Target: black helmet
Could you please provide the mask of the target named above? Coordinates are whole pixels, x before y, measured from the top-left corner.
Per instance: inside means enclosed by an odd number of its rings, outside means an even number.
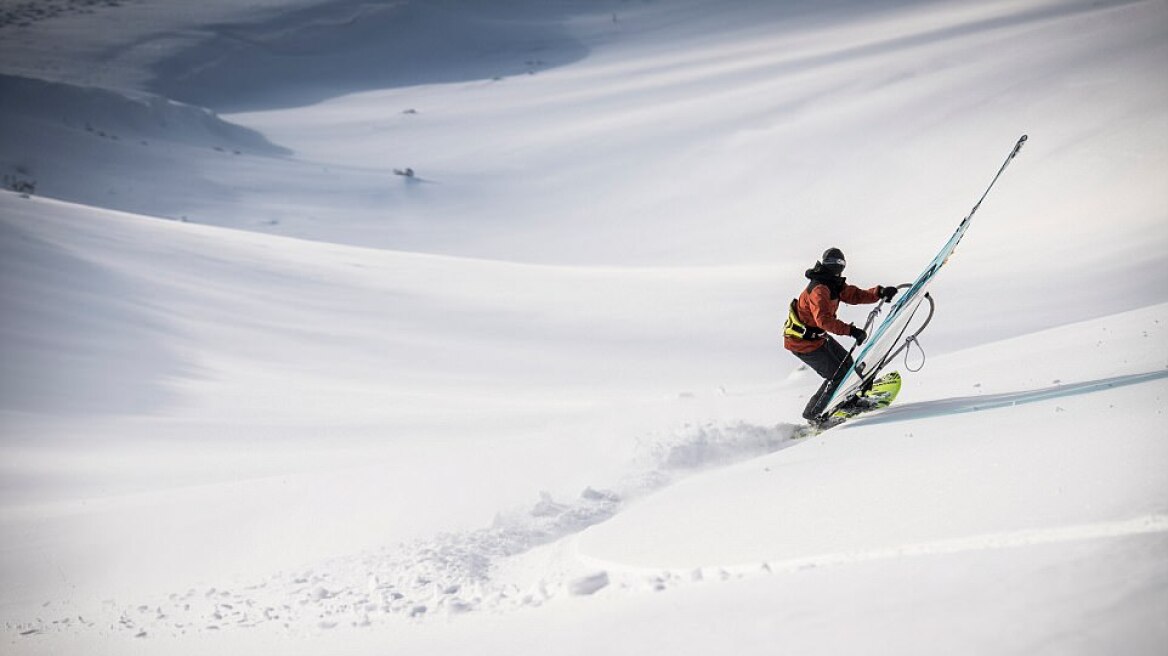
[[[823,254],[821,262],[821,269],[824,271],[836,276],[841,275],[846,265],[845,257],[842,251],[837,248],[829,248]]]

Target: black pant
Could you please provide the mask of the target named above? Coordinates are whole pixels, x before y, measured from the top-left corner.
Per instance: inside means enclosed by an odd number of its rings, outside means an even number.
[[[806,353],[795,353],[796,356],[822,377],[826,380],[811,398],[803,412],[803,419],[811,420],[822,412],[828,398],[835,387],[850,369],[853,361],[848,352],[836,341],[830,335],[825,338],[825,342],[819,349]]]

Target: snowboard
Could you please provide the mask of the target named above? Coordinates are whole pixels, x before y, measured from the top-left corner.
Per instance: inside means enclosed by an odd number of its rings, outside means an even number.
[[[902,379],[899,373],[894,371],[887,374],[875,380],[869,389],[853,400],[837,410],[820,422],[814,422],[796,431],[792,436],[795,439],[816,435],[859,415],[889,406],[895,399],[900,391]]]
[[[893,371],[875,380],[871,387],[850,403],[846,403],[842,407],[831,414],[831,419],[846,420],[866,412],[887,407],[894,401],[900,391],[902,380],[898,372]]]

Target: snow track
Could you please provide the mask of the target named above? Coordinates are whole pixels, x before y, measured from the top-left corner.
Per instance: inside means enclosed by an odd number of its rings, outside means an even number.
[[[557,597],[592,594],[607,585],[607,578],[599,582],[569,556],[570,537],[615,515],[624,505],[690,475],[793,446],[794,424],[767,428],[739,422],[729,425],[688,426],[669,436],[644,439],[633,463],[611,488],[587,488],[575,499],[558,501],[546,492],[528,509],[498,513],[491,527],[467,532],[452,532],[375,551],[336,558],[240,584],[192,587],[162,596],[129,601],[109,599],[96,606],[63,599],[46,603],[43,619],[8,622],[8,633],[26,637],[52,633],[124,635],[142,637],[248,629],[263,626],[276,627],[293,634],[348,627],[362,628],[381,623],[482,611],[497,612],[539,606]]]
[[[1161,380],[1168,377],[1168,369],[1143,373],[1117,376],[1099,380],[1062,384],[1035,390],[988,395],[978,395],[917,403],[899,404],[877,415],[860,418],[865,426],[923,418],[998,409],[1091,393]]]
[[[954,554],[976,551],[1021,548],[1043,545],[1158,534],[1168,532],[1168,514],[1154,514],[1124,520],[1000,533],[977,535],[962,538],[900,545],[893,547],[863,551],[819,554],[786,560],[744,564],[717,565],[686,570],[663,570],[655,568],[634,567],[581,555],[583,561],[600,570],[619,573],[625,577],[655,580],[700,581],[713,577],[722,578],[791,572],[812,568],[840,566],[891,559]]]

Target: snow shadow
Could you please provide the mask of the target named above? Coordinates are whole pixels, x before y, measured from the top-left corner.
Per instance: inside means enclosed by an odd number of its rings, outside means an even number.
[[[1140,374],[1133,374],[1025,391],[988,395],[969,396],[908,404],[889,408],[877,415],[858,419],[841,427],[845,429],[863,426],[990,410],[1097,392],[1164,379],[1168,377],[1168,369]]]
[[[546,68],[565,65],[585,57],[589,49],[567,32],[563,22],[574,14],[562,3],[521,2],[485,3],[465,0],[388,2],[347,0],[264,17],[255,22],[209,25],[206,36],[155,65],[150,90],[168,97],[223,112],[254,111],[304,106],[349,93],[416,85],[502,79],[509,76],[534,74]],[[156,35],[132,48],[178,38],[173,35]]]
[[[1135,3],[1140,0],[1113,0],[1105,1],[1081,0],[1077,2],[1069,2],[1036,7],[1019,6],[1011,13],[934,28],[854,46],[849,46],[789,62],[783,65],[793,70],[810,69],[873,57],[896,51],[917,48],[981,33],[1039,23],[1091,12],[1104,12],[1116,7]],[[846,9],[849,13],[855,10],[853,6]],[[904,3],[907,7],[913,3]]]
[[[17,76],[0,75],[0,115],[5,123],[0,130],[14,130],[10,124],[16,121],[32,121],[78,132],[83,130],[91,136],[117,141],[123,138],[127,140],[150,139],[198,146],[243,149],[250,153],[269,155],[290,155],[291,151],[273,144],[256,131],[223,120],[212,112],[147,94],[121,92],[91,87],[84,87]],[[43,139],[35,144],[43,145]]]
[[[130,280],[30,235],[6,222],[0,222],[0,360],[4,363],[0,380],[0,409],[65,415],[144,414],[164,406],[175,397],[167,383],[192,373],[196,367],[166,345],[166,336],[172,331],[136,299],[141,297]]]

